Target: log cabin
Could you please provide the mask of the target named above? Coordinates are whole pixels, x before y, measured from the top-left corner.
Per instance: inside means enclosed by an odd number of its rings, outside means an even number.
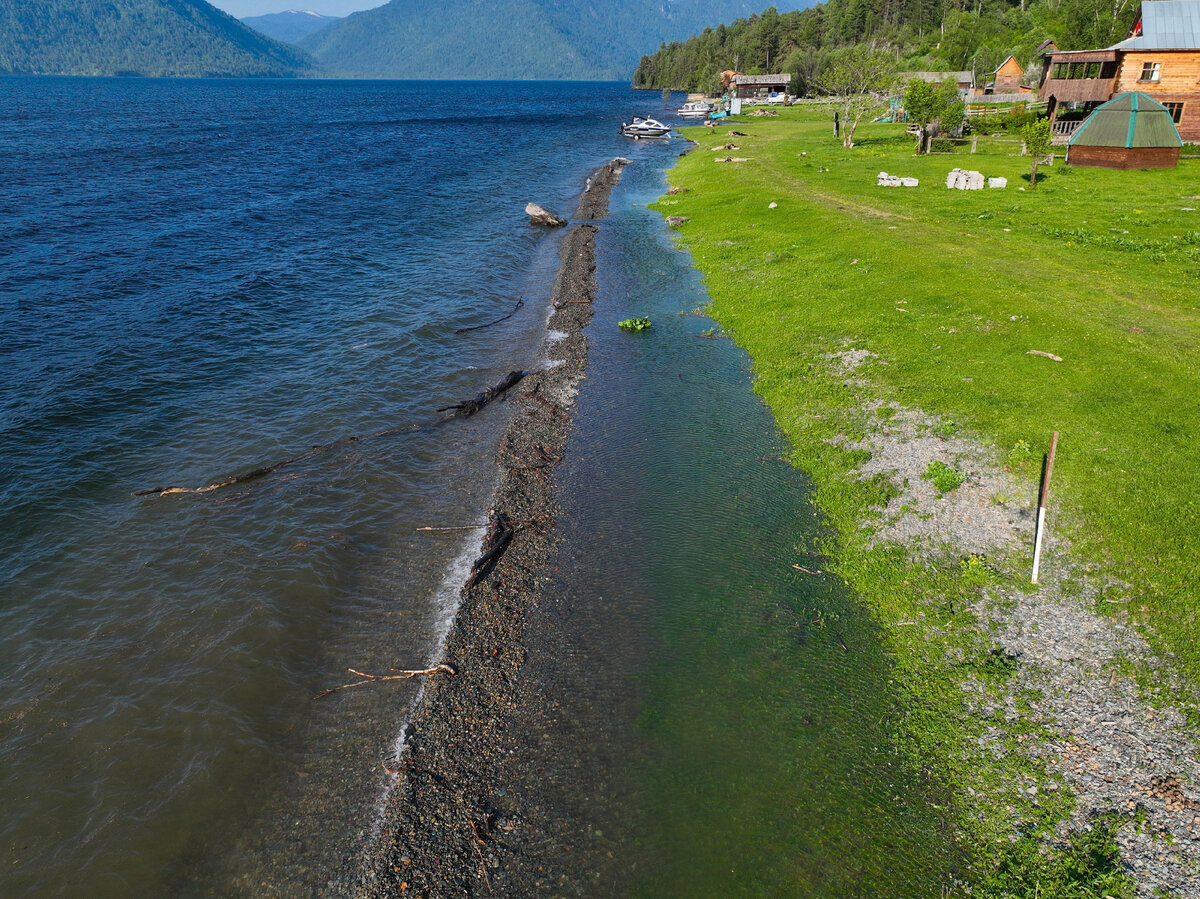
[[[1047,47],[1039,98],[1047,101],[1055,136],[1066,141],[1090,111],[1122,93],[1140,91],[1166,106],[1184,142],[1200,142],[1200,0],[1144,0],[1126,40],[1099,50],[1059,51],[1052,45]]]

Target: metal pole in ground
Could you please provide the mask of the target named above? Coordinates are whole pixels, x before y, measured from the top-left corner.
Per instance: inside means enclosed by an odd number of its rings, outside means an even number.
[[[1059,432],[1055,431],[1052,435],[1051,443],[1045,464],[1039,499],[1037,518],[1033,566],[1031,582],[1037,585],[1041,550],[1045,525],[1045,516],[1046,504],[1053,468],[1054,459]]]

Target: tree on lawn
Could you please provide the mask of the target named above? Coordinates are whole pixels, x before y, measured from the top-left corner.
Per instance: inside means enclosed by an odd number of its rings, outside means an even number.
[[[863,118],[882,111],[886,107],[897,80],[895,57],[891,54],[862,45],[847,49],[838,55],[820,80],[820,88],[838,101],[843,131],[843,147],[852,149],[854,132]]]
[[[1025,126],[1022,130],[1022,136],[1026,146],[1026,152],[1032,156],[1032,164],[1030,180],[1030,187],[1035,189],[1037,181],[1037,171],[1041,160],[1050,153],[1052,145],[1052,128],[1048,119],[1039,119]]]
[[[961,126],[966,108],[956,82],[948,80],[940,82],[935,86],[921,79],[913,79],[908,83],[905,95],[904,104],[907,121],[919,126],[916,155],[927,152],[932,138],[940,131],[952,131]]]

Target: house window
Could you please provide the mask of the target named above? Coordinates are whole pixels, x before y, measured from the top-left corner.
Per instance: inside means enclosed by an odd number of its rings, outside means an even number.
[[[1173,121],[1177,124],[1180,122],[1184,105],[1182,102],[1168,102],[1163,104],[1171,115]]]
[[[1161,73],[1161,63],[1155,62],[1144,62],[1142,72],[1139,81],[1144,82],[1159,82]]]
[[[1099,77],[1100,71],[1100,63],[1096,62],[1087,64],[1086,79],[1094,79]]]
[[[1058,62],[1053,65],[1053,73],[1052,77],[1055,79],[1062,79],[1066,77],[1067,67],[1066,63]]]

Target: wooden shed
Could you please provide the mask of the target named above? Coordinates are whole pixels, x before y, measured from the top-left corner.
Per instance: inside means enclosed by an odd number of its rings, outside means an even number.
[[[1023,87],[1022,82],[1024,69],[1014,56],[1010,55],[1005,60],[997,69],[983,76],[985,82],[984,93],[991,94],[1001,94],[1027,92],[1031,89]]]
[[[1182,142],[1169,110],[1165,106],[1144,93],[1134,91],[1122,94],[1098,107],[1075,133],[1069,144],[1067,162],[1074,166],[1120,169],[1173,168],[1177,165]]]

